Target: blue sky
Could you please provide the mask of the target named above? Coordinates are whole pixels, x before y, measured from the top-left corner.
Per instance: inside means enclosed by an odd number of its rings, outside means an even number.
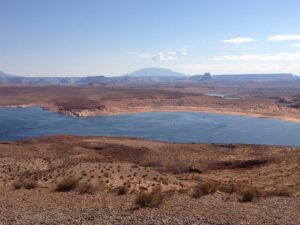
[[[69,76],[92,75],[121,75],[145,67],[159,67],[168,68],[189,74],[201,74],[205,72],[210,72],[214,74],[265,73],[286,72],[300,74],[300,0],[294,0],[190,0],[51,0],[0,0],[0,71],[20,75]]]

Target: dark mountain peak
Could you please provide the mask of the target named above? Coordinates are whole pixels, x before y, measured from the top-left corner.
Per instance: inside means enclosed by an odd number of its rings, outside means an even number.
[[[185,74],[176,72],[169,69],[159,68],[145,68],[138,70],[134,72],[127,74],[127,76],[132,77],[183,77],[187,76]]]

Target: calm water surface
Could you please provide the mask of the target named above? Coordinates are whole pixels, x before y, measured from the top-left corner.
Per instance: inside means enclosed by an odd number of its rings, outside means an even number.
[[[181,142],[210,143],[242,143],[279,145],[300,146],[300,124],[270,119],[266,119],[238,116],[223,115],[204,113],[176,112],[169,113],[165,112],[155,112],[129,115],[105,116],[78,118],[71,117],[43,110],[38,107],[33,107],[24,109],[0,108],[0,140],[18,140],[26,138],[58,134],[87,135],[112,136],[124,136],[183,143]]]

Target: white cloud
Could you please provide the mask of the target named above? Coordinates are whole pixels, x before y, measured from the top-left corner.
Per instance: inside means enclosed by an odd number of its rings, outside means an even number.
[[[217,56],[212,59],[215,61],[241,61],[245,62],[254,61],[259,62],[263,61],[266,62],[270,61],[289,62],[300,62],[300,53],[276,53],[274,54],[255,54],[235,55],[229,55]]]
[[[153,60],[156,61],[170,61],[179,59],[185,57],[187,54],[187,50],[185,49],[177,49],[179,50],[174,50],[162,51],[152,57]]]
[[[273,42],[286,41],[300,41],[300,35],[275,35],[270,37],[269,36],[268,40]]]
[[[178,49],[178,50],[182,55],[186,56],[187,54],[187,49],[183,48],[182,49]]]
[[[152,59],[155,61],[165,61],[178,59],[176,57],[176,52],[161,52],[158,54],[153,56]]]
[[[170,61],[174,60],[181,59],[187,56],[187,54],[188,50],[183,48],[182,49],[170,50],[161,51],[158,53],[142,52],[128,52],[129,55],[132,55],[138,58],[145,59],[151,59],[155,61]]]
[[[222,42],[234,44],[241,44],[245,43],[254,42],[254,39],[247,37],[239,37],[237,38],[230,39],[224,40],[222,40]]]
[[[297,48],[300,48],[300,43],[295,43],[290,46]]]

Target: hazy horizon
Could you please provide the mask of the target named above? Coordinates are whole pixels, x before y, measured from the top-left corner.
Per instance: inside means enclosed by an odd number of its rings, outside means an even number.
[[[133,0],[119,1],[114,0],[90,1],[84,3],[78,0],[26,1],[1,1],[0,27],[2,35],[0,37],[0,71],[21,76],[87,76],[95,75],[116,76],[126,74],[146,67],[165,68],[190,75],[208,73],[217,74],[238,74],[285,73],[300,74],[300,39],[299,20],[300,2],[295,0],[279,1],[270,1],[248,0],[243,1],[223,0],[214,0],[207,2],[192,0],[181,2],[176,2],[169,0],[137,1]]]
[[[55,75],[53,76],[45,74],[41,75],[31,74],[24,75],[7,73],[8,72],[2,71],[0,69],[0,76],[1,74],[2,73],[8,75],[26,77],[30,78],[39,77],[54,77],[52,78],[59,77],[72,77],[76,78],[87,77],[97,76],[114,77],[124,76],[129,75],[136,72],[141,71],[145,69],[152,69],[165,70],[169,70],[176,73],[180,73],[178,71],[166,68],[144,67],[146,68],[143,68],[137,69],[128,73],[120,74],[116,75],[96,74],[88,74],[72,75],[68,76],[60,75]],[[207,72],[200,74],[188,74],[182,73],[182,74],[188,76],[186,77],[198,75],[203,75],[207,73],[208,73],[212,76],[221,76],[228,75],[226,76],[245,75],[266,75],[285,74],[289,75],[288,74],[300,77],[300,75],[296,74],[288,73],[246,73],[224,74],[213,74],[208,71]]]

